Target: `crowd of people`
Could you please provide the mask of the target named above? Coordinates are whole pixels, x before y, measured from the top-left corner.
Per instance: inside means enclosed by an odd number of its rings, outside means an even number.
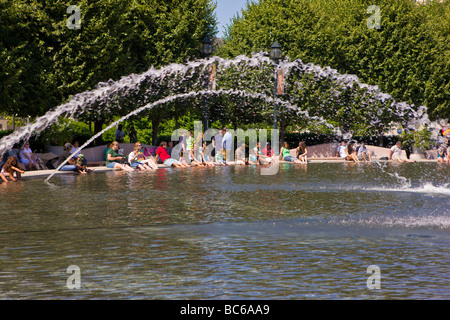
[[[107,168],[129,171],[146,171],[158,169],[158,164],[163,164],[170,167],[184,168],[194,166],[205,166],[228,165],[232,161],[237,165],[269,165],[276,158],[288,162],[308,164],[308,150],[305,142],[301,141],[292,153],[288,143],[284,141],[277,156],[269,141],[262,149],[259,141],[255,147],[247,149],[245,143],[238,145],[234,153],[234,159],[231,160],[232,136],[225,126],[213,137],[210,145],[204,141],[201,132],[196,138],[191,130],[187,135],[182,135],[177,146],[178,157],[174,158],[172,154],[175,149],[173,141],[168,142],[164,141],[152,152],[144,148],[140,142],[136,141],[133,150],[126,156],[119,147],[121,142],[115,141],[109,144],[104,152],[104,158]],[[39,158],[32,152],[29,142],[25,142],[18,152],[7,150],[0,160],[0,181],[17,181],[26,171],[39,170]],[[62,171],[70,171],[85,174],[94,170],[87,168],[87,162],[85,157],[79,150],[79,143],[76,141],[65,144],[62,152],[55,162],[55,167]],[[372,154],[364,143],[357,144],[353,141],[341,141],[336,151],[336,156],[347,161],[358,162],[362,161],[367,162],[372,161]],[[395,145],[390,148],[389,156],[384,159],[399,162],[413,162],[403,156],[402,144],[399,140]],[[450,146],[441,143],[437,150],[437,162],[450,164]],[[116,137],[123,142],[124,135],[120,128]],[[136,136],[133,140],[138,140]]]
[[[342,140],[336,151],[336,157],[338,157],[348,161],[359,162],[361,161],[368,162],[372,161],[372,152],[369,151],[366,145],[362,143],[357,146],[354,141],[347,142]],[[403,162],[416,162],[413,160],[411,160],[404,156],[401,141],[397,141],[396,144],[391,147],[389,151],[389,156],[381,160],[389,160],[402,163]],[[437,150],[436,154],[438,162],[442,163],[446,163],[450,164],[450,145],[448,146],[444,143],[442,143]]]
[[[158,147],[152,153],[144,150],[140,142],[136,142],[133,150],[127,157],[119,152],[119,141],[115,141],[108,145],[104,153],[107,167],[129,171],[134,169],[143,170],[152,170],[157,169],[158,164],[180,168],[204,166],[229,165],[233,160],[236,165],[269,165],[274,158],[275,154],[269,141],[262,150],[259,142],[252,148],[247,151],[246,146],[244,143],[237,147],[234,154],[234,159],[231,159],[231,149],[233,145],[232,141],[233,137],[224,126],[212,139],[211,144],[207,145],[201,132],[196,138],[191,130],[186,134],[181,135],[177,150],[179,157],[172,157],[172,152],[174,149],[173,141],[168,142],[162,141]],[[305,142],[301,142],[295,151],[296,156],[291,155],[288,143],[284,143],[278,156],[280,160],[291,161],[297,163],[307,163],[307,150]],[[117,137],[122,137],[121,128],[117,132]]]
[[[362,143],[357,147],[354,141],[347,142],[344,140],[342,140],[336,151],[336,156],[344,159],[348,161],[358,162],[363,161],[368,162],[372,161],[372,155],[369,151],[364,143]]]

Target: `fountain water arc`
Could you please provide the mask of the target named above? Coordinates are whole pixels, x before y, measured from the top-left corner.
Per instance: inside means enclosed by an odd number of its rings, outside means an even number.
[[[67,102],[46,113],[31,124],[21,128],[10,135],[0,139],[0,154],[20,141],[26,140],[34,134],[38,134],[52,123],[56,122],[61,115],[73,116],[77,112],[83,113],[88,105],[100,101],[106,101],[117,98],[116,94],[120,93],[124,97],[144,87],[144,95],[153,93],[145,88],[146,82],[161,82],[172,76],[181,76],[182,84],[175,79],[170,79],[169,85],[176,87],[183,85],[183,81],[191,79],[195,73],[206,73],[209,67],[216,65],[218,71],[235,66],[244,65],[248,68],[252,67],[273,66],[273,61],[268,57],[266,52],[260,52],[248,57],[242,54],[233,59],[226,59],[218,57],[197,60],[183,64],[171,64],[159,69],[152,68],[141,74],[133,74],[123,77],[119,80],[99,83],[95,89],[77,94]],[[291,61],[287,58],[278,65],[284,70],[286,80],[293,71],[308,74],[313,74],[317,78],[328,78],[347,88],[352,88],[356,85],[367,90],[370,95],[369,100],[373,99],[381,102],[390,101],[392,110],[399,118],[408,114],[421,124],[429,124],[425,106],[419,107],[417,111],[405,102],[396,102],[394,98],[388,94],[381,92],[377,86],[361,83],[356,75],[342,74],[329,67],[322,67],[309,63],[304,63],[300,60]],[[376,116],[372,123],[380,122]]]
[[[100,82],[95,89],[75,95],[67,102],[46,113],[34,122],[16,131],[12,134],[0,140],[0,154],[20,141],[26,140],[34,134],[38,134],[51,124],[57,121],[62,114],[68,117],[84,113],[89,105],[98,102],[107,102],[120,99],[143,89],[145,94],[152,94],[151,89],[146,88],[146,83],[150,82],[154,83],[169,80],[168,85],[176,88],[183,84],[185,80],[193,78],[193,73],[207,73],[210,66],[216,65],[218,71],[234,66],[244,65],[249,67],[273,66],[273,61],[268,57],[266,52],[260,52],[249,57],[242,55],[232,59],[224,59],[219,57],[197,60],[183,64],[171,64],[160,69],[151,68],[142,74],[133,74],[122,77],[119,81]],[[287,79],[292,72],[312,74],[319,79],[329,78],[345,88],[353,89],[355,85],[366,90],[369,94],[368,101],[376,100],[383,103],[387,100],[390,104],[391,110],[397,117],[413,118],[413,125],[422,124],[430,124],[425,106],[421,106],[416,110],[405,102],[396,102],[394,98],[388,94],[381,92],[378,87],[361,83],[356,75],[342,74],[329,67],[324,68],[310,63],[305,64],[300,60],[291,61],[287,58],[277,66],[283,70]],[[263,94],[234,90],[220,89],[216,90],[198,91],[168,96],[158,101],[149,103],[142,107],[133,111],[119,120],[111,124],[106,130],[142,111],[177,99],[199,95],[224,94],[231,94],[263,99],[268,102],[275,102],[304,115],[310,119],[318,120],[330,127],[325,120],[319,117],[310,117],[307,111],[299,110],[293,101],[287,101],[276,98],[269,97]],[[381,121],[375,116],[371,123],[376,123]],[[90,139],[87,144],[100,135],[103,131]],[[181,75],[181,84],[176,78]],[[168,79],[173,75],[176,79]],[[197,79],[197,86],[201,80]],[[117,94],[122,94],[118,98]]]
[[[96,134],[80,147],[77,151],[73,153],[52,172],[44,181],[47,182],[75,155],[100,136],[106,131],[116,126],[120,123],[146,110],[150,110],[156,107],[179,99],[199,96],[216,94],[217,95],[233,95],[263,100],[269,103],[275,102],[286,107],[291,110],[293,110],[310,120],[316,121],[322,124],[332,128],[331,124],[327,123],[325,119],[315,116],[309,116],[308,112],[301,110],[296,106],[277,98],[270,97],[260,93],[251,93],[241,90],[215,90],[213,91],[207,90],[199,91],[170,96],[167,97],[141,107],[133,111],[114,122]]]

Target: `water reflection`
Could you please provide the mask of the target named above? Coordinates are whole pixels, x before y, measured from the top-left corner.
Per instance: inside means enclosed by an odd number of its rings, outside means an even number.
[[[449,298],[449,293],[445,261],[449,257],[445,250],[436,249],[449,241],[448,234],[431,232],[416,236],[370,229],[335,228],[331,230],[320,225],[307,226],[293,222],[272,221],[265,223],[218,224],[170,227],[148,227],[108,230],[86,230],[79,232],[34,233],[24,238],[21,234],[9,235],[22,245],[1,249],[2,269],[0,276],[2,287],[1,298],[109,298],[196,299],[236,299],[259,298],[265,299],[348,298]],[[381,291],[368,291],[365,285],[367,265],[378,264],[384,274]],[[67,278],[65,271],[69,265],[79,265],[82,276],[82,289],[77,291],[70,291],[65,286]],[[3,244],[5,236],[0,235]]]
[[[433,164],[407,164],[403,166],[329,164],[282,165],[275,176],[261,176],[257,166],[196,168],[184,170],[169,169],[143,173],[108,172],[82,176],[68,176],[54,177],[52,186],[34,178],[0,187],[2,202],[2,223],[0,227],[0,298],[133,298],[176,299],[317,298],[321,299],[362,298],[449,298],[448,253],[450,221],[449,214],[449,172],[441,170]],[[382,290],[375,292],[366,289],[367,265],[378,264],[383,272]],[[82,287],[81,291],[70,291],[65,287],[67,266],[75,264],[82,269]]]

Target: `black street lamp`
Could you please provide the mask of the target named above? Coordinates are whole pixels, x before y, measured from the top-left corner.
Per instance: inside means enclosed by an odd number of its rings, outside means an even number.
[[[277,64],[278,64],[282,57],[282,49],[281,45],[277,42],[276,42],[272,44],[270,54],[270,58]]]
[[[202,55],[208,58],[212,53],[212,50],[213,48],[211,39],[207,36],[202,40],[202,45],[200,50]]]
[[[281,45],[277,42],[276,42],[272,44],[270,52],[270,57],[274,62],[276,66],[275,67],[275,78],[274,95],[274,99],[276,99],[277,95],[277,86],[278,82],[277,69],[278,64],[282,57],[282,52]],[[277,130],[277,106],[275,100],[274,102],[274,121],[273,128]]]
[[[202,45],[200,50],[202,55],[208,59],[212,53],[213,47],[211,39],[207,36],[202,40]],[[204,126],[205,130],[207,130],[209,125],[208,122],[207,108],[207,104],[206,97],[205,98],[203,111],[204,121]],[[207,81],[206,88],[207,90],[208,88],[208,83]]]

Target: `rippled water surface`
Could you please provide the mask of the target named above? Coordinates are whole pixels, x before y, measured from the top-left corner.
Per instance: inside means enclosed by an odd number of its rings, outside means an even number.
[[[0,299],[325,299],[450,299],[449,251],[450,237],[450,167],[434,163],[388,164],[310,164],[306,165],[281,164],[279,173],[273,176],[261,176],[259,167],[225,167],[177,169],[163,169],[148,173],[105,172],[82,176],[55,176],[48,185],[41,178],[0,185],[1,206],[0,243]],[[380,289],[369,290],[367,267],[377,265],[381,273]],[[80,289],[69,289],[67,268],[73,265],[80,267]]]

